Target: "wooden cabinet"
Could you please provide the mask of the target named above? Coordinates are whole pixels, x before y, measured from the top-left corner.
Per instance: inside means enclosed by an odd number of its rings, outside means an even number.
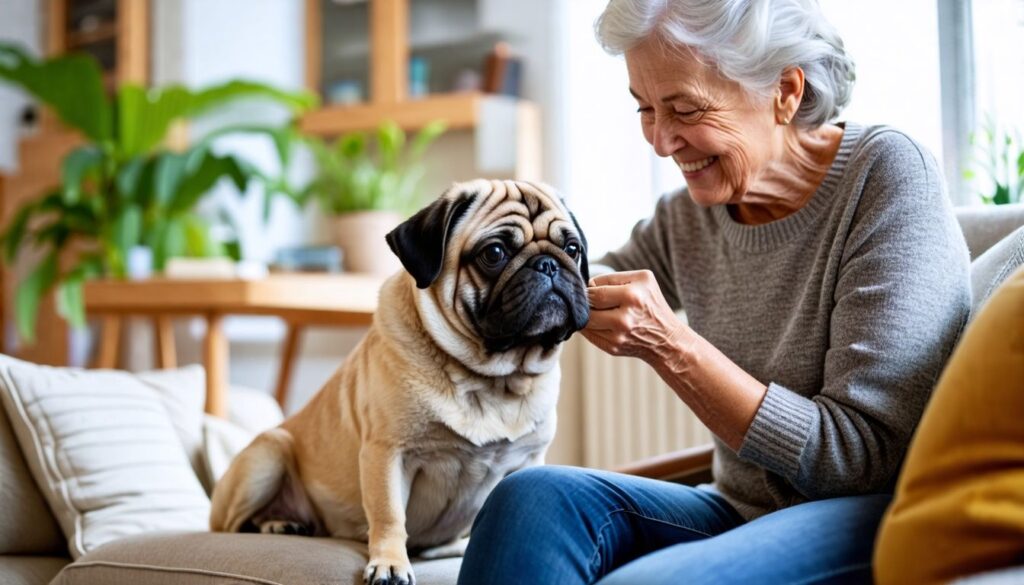
[[[476,25],[479,0],[306,0],[306,86],[321,96],[323,107],[304,116],[300,128],[308,133],[326,136],[376,128],[383,120],[392,120],[408,131],[418,130],[433,120],[444,120],[450,129],[475,131],[478,156],[477,165],[481,172],[526,179],[540,179],[540,114],[535,104],[515,97],[490,95],[477,91],[453,91],[455,74],[475,67],[479,76],[486,53],[501,34]],[[427,92],[421,96],[410,90],[410,58],[433,61],[436,66]],[[337,103],[336,88],[349,95],[351,103]]]
[[[48,0],[47,23],[47,51],[50,56],[74,52],[80,52],[92,55],[99,61],[104,71],[108,89],[112,91],[117,83],[131,82],[145,84],[149,81],[150,61],[149,38],[149,0]]]

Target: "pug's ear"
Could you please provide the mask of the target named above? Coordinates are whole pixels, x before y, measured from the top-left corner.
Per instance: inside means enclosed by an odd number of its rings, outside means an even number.
[[[581,273],[584,283],[589,284],[590,279],[589,274],[589,265],[587,253],[588,244],[585,235],[580,226],[577,220],[573,214],[569,211],[569,215],[572,220],[580,239],[581,247],[581,256],[580,267]]]
[[[407,271],[414,277],[418,288],[424,289],[431,285],[438,277],[442,268],[449,234],[454,228],[476,198],[476,193],[463,193],[455,198],[441,198],[424,208],[386,235],[387,242],[392,250],[398,257]]]

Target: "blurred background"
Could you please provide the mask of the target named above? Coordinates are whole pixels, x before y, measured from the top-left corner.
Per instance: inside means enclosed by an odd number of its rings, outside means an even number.
[[[62,253],[75,237],[98,241],[103,252],[56,281],[76,283],[98,276],[140,278],[155,273],[258,277],[272,271],[392,271],[394,264],[378,233],[442,192],[451,182],[478,177],[542,180],[561,190],[589,238],[592,258],[620,244],[661,194],[683,185],[677,167],[655,156],[641,135],[623,61],[605,54],[594,41],[593,24],[605,0],[0,0],[0,199],[8,258],[3,274],[3,349],[49,363],[87,364],[95,353],[96,325],[68,327],[67,313],[75,315],[75,287],[59,287],[57,320],[45,295],[17,292],[44,262],[49,245]],[[821,0],[825,13],[840,31],[857,65],[857,84],[843,120],[897,126],[929,147],[944,168],[951,198],[956,205],[1018,204],[1024,175],[1021,135],[1024,118],[1024,0]],[[574,340],[565,353],[559,437],[551,458],[557,462],[607,466],[706,440],[706,432],[637,364],[615,365]],[[286,328],[273,317],[229,317],[225,323],[231,383],[271,392]],[[292,412],[320,387],[366,330],[358,328],[312,330],[304,337],[285,408]],[[118,352],[122,368],[154,368],[153,333],[147,321],[128,322]],[[44,210],[69,219],[30,243],[10,235],[21,211],[50,192],[58,194]],[[204,320],[181,318],[172,324],[179,363],[201,360]],[[666,432],[609,440],[618,419],[629,409],[637,420],[658,418]],[[640,406],[613,393],[616,386],[651,385],[652,400]],[[343,223],[354,213],[370,211],[384,228]],[[101,211],[83,204],[86,196],[113,198]],[[182,258],[231,259],[226,263],[176,262]],[[39,323],[26,323],[25,314],[38,310]]]

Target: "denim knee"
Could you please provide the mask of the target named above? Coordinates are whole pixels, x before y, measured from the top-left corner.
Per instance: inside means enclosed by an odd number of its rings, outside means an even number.
[[[509,521],[513,519],[530,523],[530,519],[549,521],[572,506],[570,496],[583,476],[583,470],[569,467],[543,465],[519,470],[502,479],[488,497],[476,519],[474,530],[482,523],[486,523],[493,517],[503,522],[503,529],[509,528]]]

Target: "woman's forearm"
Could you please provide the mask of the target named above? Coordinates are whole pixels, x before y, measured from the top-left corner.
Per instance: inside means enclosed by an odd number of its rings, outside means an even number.
[[[661,377],[711,431],[734,450],[738,451],[768,388],[741,368],[706,340],[681,323],[671,342],[659,346],[657,351],[645,360],[654,368]]]

